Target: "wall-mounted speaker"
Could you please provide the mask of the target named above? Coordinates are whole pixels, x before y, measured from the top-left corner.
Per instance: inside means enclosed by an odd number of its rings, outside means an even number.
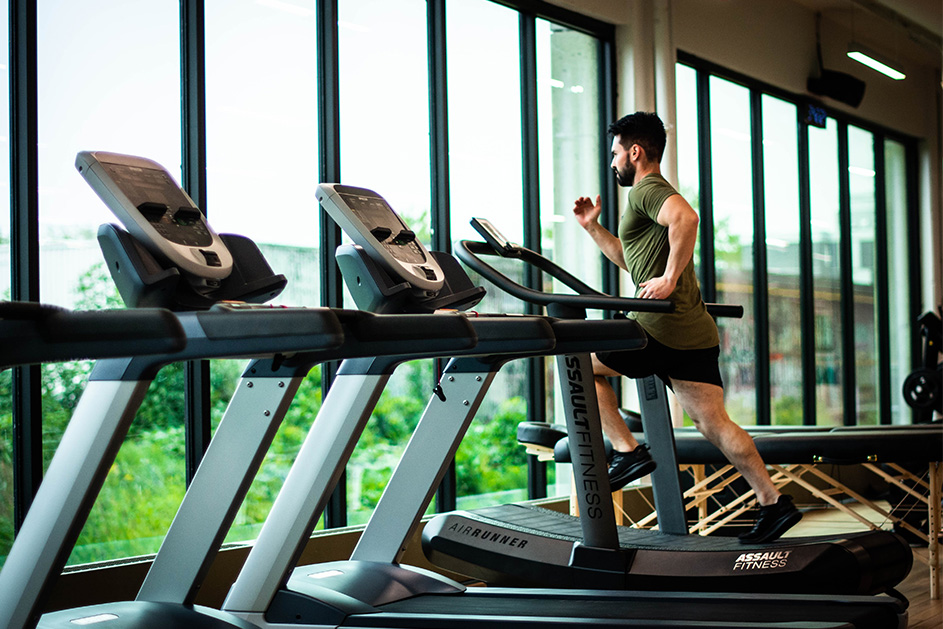
[[[864,81],[846,73],[823,69],[820,76],[816,78],[810,77],[807,81],[807,90],[815,95],[825,96],[854,107],[858,107],[863,99],[866,85]]]

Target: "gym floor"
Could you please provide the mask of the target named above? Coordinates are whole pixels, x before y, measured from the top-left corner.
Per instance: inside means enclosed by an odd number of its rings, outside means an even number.
[[[910,574],[897,589],[910,601],[909,616],[909,629],[940,629],[943,625],[943,597],[936,600],[930,600],[930,589],[929,568],[927,562],[928,552],[926,548],[916,548],[914,566]],[[834,509],[820,509],[806,512],[802,521],[793,529],[786,536],[801,536],[826,534],[846,531],[864,530],[864,526],[852,517]],[[858,513],[865,514],[867,510],[862,510]],[[925,560],[921,562],[918,556]]]

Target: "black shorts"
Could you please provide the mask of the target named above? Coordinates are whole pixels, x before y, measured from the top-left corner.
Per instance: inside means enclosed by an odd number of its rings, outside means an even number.
[[[681,350],[668,347],[649,336],[647,344],[643,349],[597,353],[597,358],[606,366],[630,378],[641,378],[656,374],[670,387],[670,378],[681,380],[706,383],[723,387],[719,366],[719,346],[703,349]]]

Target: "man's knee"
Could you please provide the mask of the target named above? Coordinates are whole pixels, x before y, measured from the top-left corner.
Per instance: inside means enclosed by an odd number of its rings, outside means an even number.
[[[716,439],[729,440],[735,440],[745,433],[722,409],[712,412],[702,413],[697,416],[692,415],[692,421],[699,432],[712,441]]]

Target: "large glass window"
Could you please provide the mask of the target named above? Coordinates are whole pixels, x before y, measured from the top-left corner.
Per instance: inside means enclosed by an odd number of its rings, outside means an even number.
[[[423,0],[403,0],[393,3],[382,0],[340,0],[338,5],[341,145],[341,170],[344,183],[369,188],[381,194],[410,225],[429,224],[430,181],[426,4]]]
[[[802,412],[802,386],[801,323],[796,314],[799,310],[800,288],[798,149],[796,105],[765,95],[761,99],[763,127],[763,149],[768,298],[771,424],[801,425],[803,421]]]
[[[712,156],[715,270],[717,302],[742,305],[744,309],[743,319],[718,320],[721,337],[721,371],[725,386],[725,400],[730,417],[738,423],[748,425],[756,423],[753,285],[753,219],[752,170],[749,90],[743,86],[712,76],[710,80],[710,125]]]
[[[605,129],[610,121],[600,121],[600,91],[598,85],[599,43],[596,38],[544,20],[537,20],[538,113],[540,178],[541,247],[543,254],[590,285],[602,289],[602,281],[598,247],[583,231],[573,217],[572,210],[575,199],[581,196],[593,197],[600,193],[601,175],[600,142],[605,141]],[[562,285],[555,285],[553,290],[563,290]],[[617,199],[609,199],[609,203],[617,203]]]
[[[826,128],[809,128],[810,203],[811,210],[813,297],[814,310],[816,421],[818,425],[841,425],[843,421],[842,374],[842,337],[840,239],[838,151],[837,122],[829,117]]]
[[[522,133],[520,89],[518,16],[516,12],[486,0],[463,1],[450,0],[446,3],[449,119],[449,164],[451,228],[453,240],[480,237],[469,225],[471,217],[482,216],[488,218],[513,242],[523,243]],[[482,46],[482,32],[489,32],[488,45]]]
[[[313,2],[257,2],[253,0],[209,0],[205,3],[207,172],[207,214],[216,231],[245,235],[256,242],[273,270],[288,277],[287,289],[272,303],[312,306],[320,305],[319,216],[315,194],[318,169],[316,15]],[[321,404],[321,370],[317,366],[306,378],[279,429],[228,536],[227,541],[254,539]],[[220,420],[246,361],[213,361],[211,370],[213,428]]]
[[[77,308],[98,308],[120,304],[94,237],[100,223],[117,221],[73,168],[77,151],[99,150],[140,155],[159,161],[178,177],[180,160],[179,21],[177,4],[151,0],[130,3],[117,0],[94,0],[81,3],[43,0],[38,3],[38,65],[40,288],[42,301]],[[170,400],[182,389],[173,367],[162,371],[138,414],[70,559],[71,564],[155,551],[184,492],[183,427],[178,405]],[[86,381],[89,362],[44,366],[43,393],[44,450],[47,465]]]
[[[914,324],[910,310],[910,284],[908,280],[910,257],[908,243],[906,153],[904,145],[897,141],[884,140],[885,168],[889,307],[888,317],[889,347],[890,388],[888,392],[891,412],[891,422],[895,424],[911,423],[911,409],[905,404],[901,391],[903,383],[912,368],[911,345]]]
[[[877,329],[876,322],[876,218],[874,154],[874,139],[872,133],[851,125],[848,129],[850,206],[851,218],[851,251],[853,292],[856,401],[856,424],[875,424],[879,422]]]
[[[523,243],[524,224],[523,205],[518,13],[488,1],[450,1],[446,3],[451,234],[453,240],[481,238],[469,225],[471,217],[486,217],[513,242]],[[505,364],[495,379],[455,457],[458,505],[462,508],[526,498],[526,459],[522,448],[512,446],[517,424],[527,418],[524,360]],[[524,312],[523,304],[473,275],[473,281],[485,286],[489,294],[475,309],[486,312]],[[521,280],[524,266],[511,260],[505,267],[509,276]],[[488,45],[482,46],[481,33],[488,32]]]
[[[704,201],[713,211],[713,223],[705,226],[713,247],[717,301],[742,303],[745,309],[744,321],[719,320],[722,347],[721,362],[728,408],[734,420],[747,423],[764,418],[753,407],[755,369],[753,286],[766,285],[769,364],[770,422],[778,425],[907,422],[910,418],[894,390],[907,375],[910,363],[911,302],[910,247],[906,141],[885,139],[879,148],[873,131],[826,117],[821,127],[799,121],[797,104],[786,96],[763,93],[766,88],[740,76],[731,81],[681,54],[684,63],[677,64],[679,179],[696,208]],[[755,206],[751,193],[756,178],[762,179],[766,266],[754,269],[753,241]],[[762,120],[762,173],[753,173],[750,120]],[[878,221],[878,177],[884,177],[887,242],[877,242],[883,231]],[[885,400],[879,386],[884,364],[889,364],[892,382],[891,400]],[[887,293],[889,339],[880,338],[884,326],[878,296]],[[888,283],[882,287],[878,256],[887,250]],[[711,189],[699,190],[700,171],[711,167]],[[699,88],[706,84],[710,111],[700,111]],[[802,198],[799,174],[809,172],[808,198]],[[708,134],[707,155],[700,154],[698,126],[704,124],[699,137]],[[884,150],[885,169],[876,173],[876,150]],[[839,160],[847,145],[848,172],[840,172]],[[881,409],[891,407],[892,418],[881,417]],[[799,218],[807,206],[808,226]],[[810,321],[798,314],[808,306]],[[814,369],[804,369],[806,361],[814,361]],[[854,399],[854,411],[845,403]],[[890,356],[878,355],[888,347]]]
[[[430,206],[429,109],[427,57],[426,4],[423,0],[408,0],[392,3],[381,0],[340,0],[338,4],[341,148],[341,168],[343,183],[372,189],[382,195],[428,247],[431,240]],[[421,413],[434,382],[431,361],[416,361],[400,366],[389,383],[347,468],[348,522],[354,525],[368,519]]]

